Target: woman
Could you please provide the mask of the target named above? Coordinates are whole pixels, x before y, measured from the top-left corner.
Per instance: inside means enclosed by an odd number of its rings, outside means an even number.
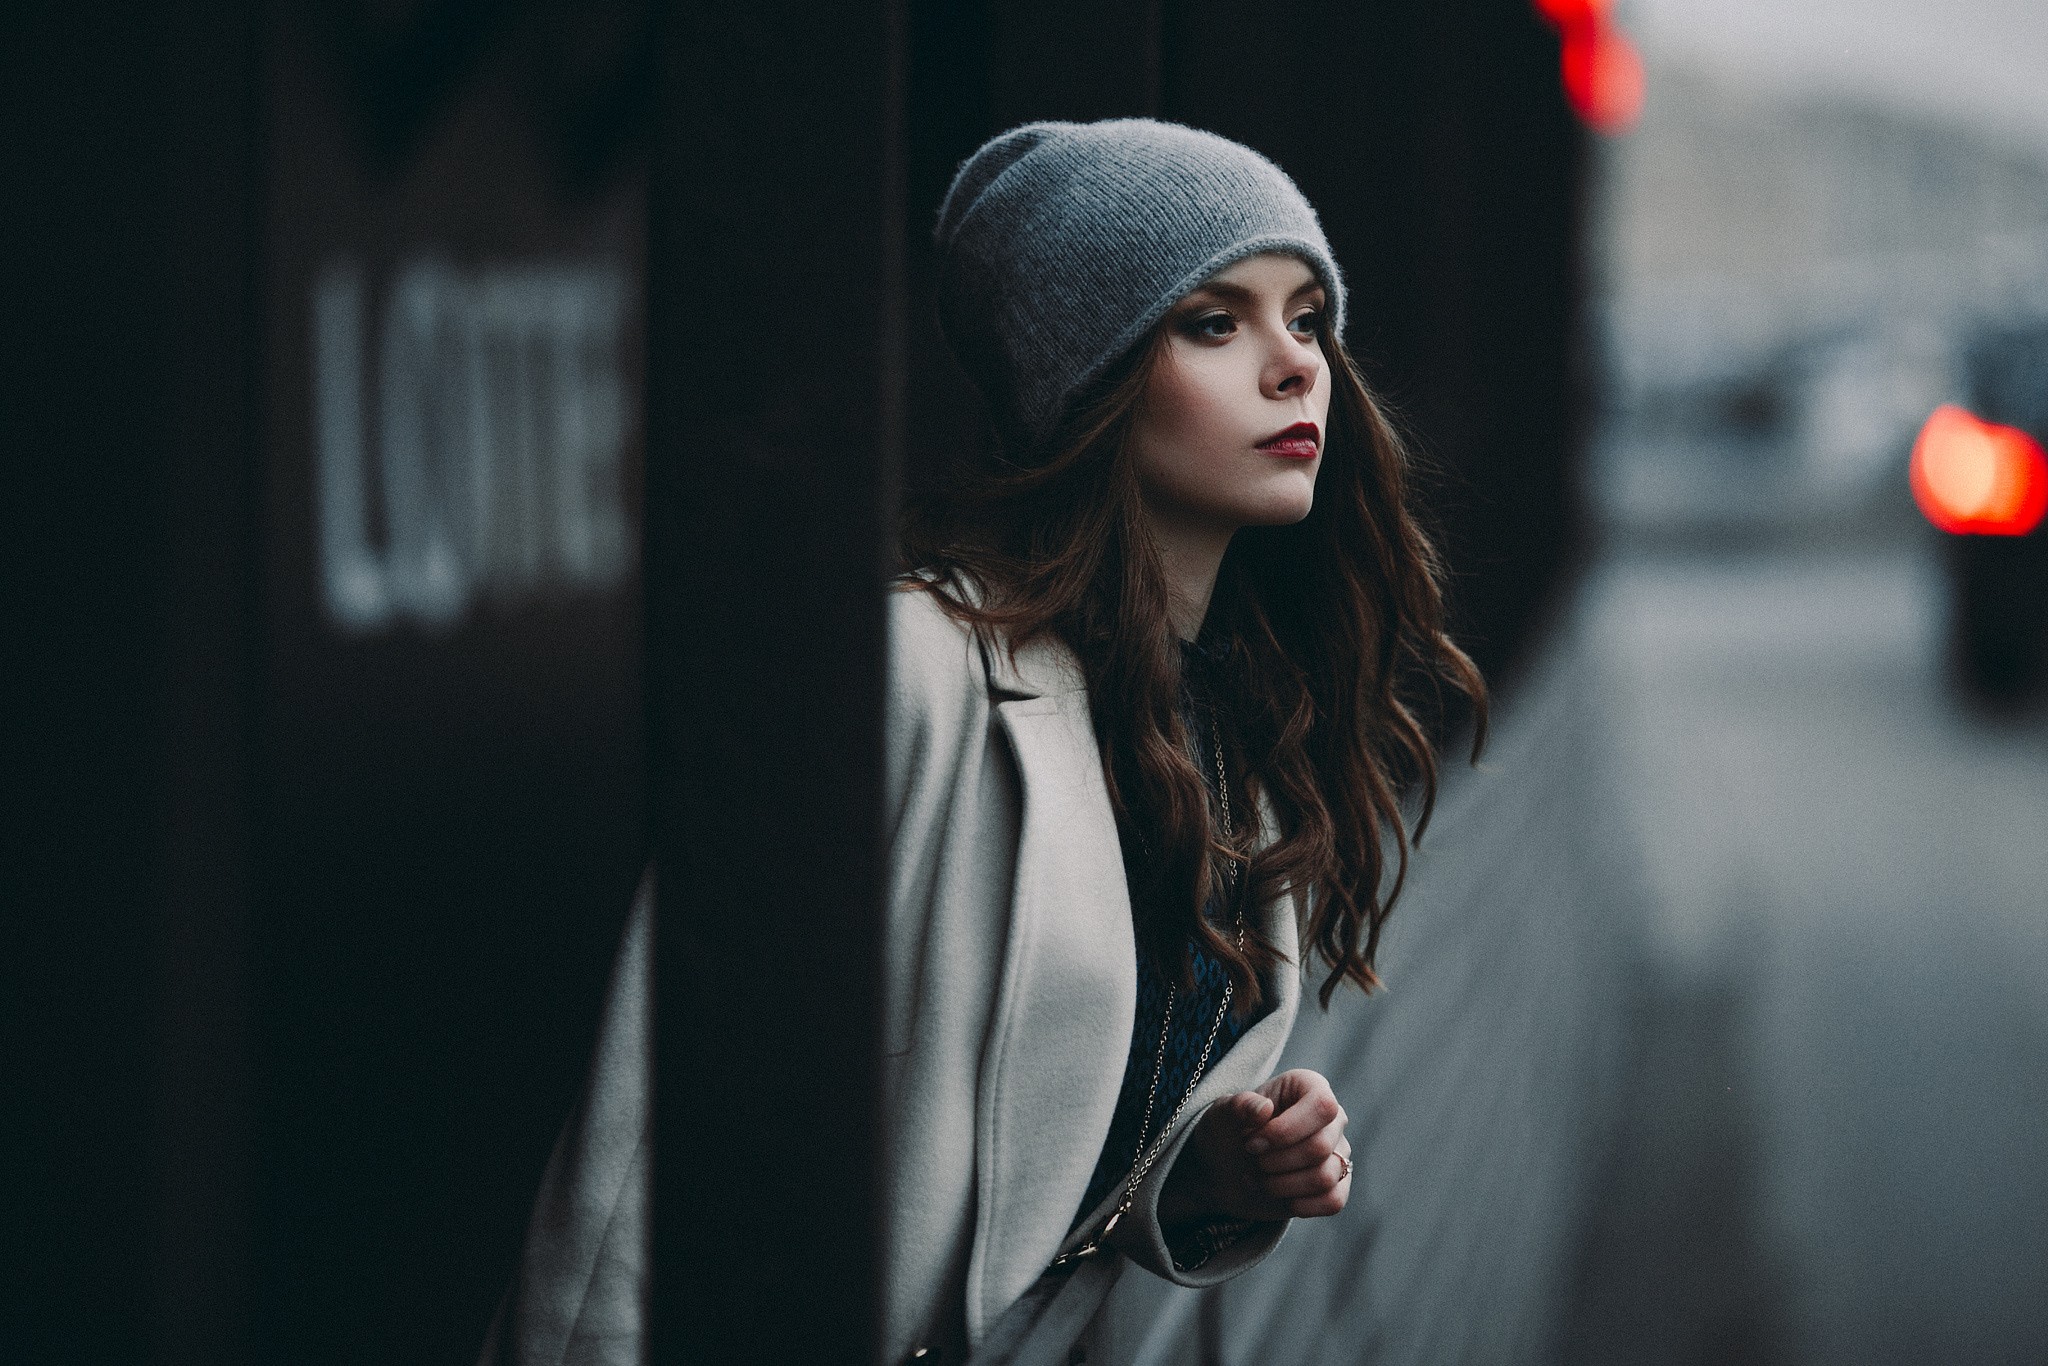
[[[1210,134],[1147,120],[1031,124],[994,138],[963,165],[939,213],[942,324],[1002,437],[995,460],[913,518],[891,604],[883,1209],[884,1360],[1063,1361],[1127,1260],[1185,1285],[1211,1285],[1259,1261],[1294,1218],[1334,1215],[1348,1200],[1352,1167],[1342,1107],[1314,1072],[1269,1076],[1290,1030],[1308,958],[1321,960],[1323,1003],[1344,980],[1370,989],[1377,938],[1406,861],[1399,794],[1435,790],[1429,735],[1403,695],[1453,688],[1484,708],[1480,679],[1443,633],[1439,567],[1408,510],[1403,451],[1342,349],[1343,283],[1313,212],[1287,177],[1251,150]],[[589,1099],[551,1168],[498,1344],[515,1360],[636,1360],[644,1191],[644,911],[629,937]]]

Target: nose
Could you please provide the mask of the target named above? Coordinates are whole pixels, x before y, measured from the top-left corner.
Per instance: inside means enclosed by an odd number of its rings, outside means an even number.
[[[1272,399],[1302,398],[1312,392],[1321,379],[1324,363],[1321,348],[1313,339],[1305,339],[1282,327],[1262,372],[1261,387],[1265,396]]]

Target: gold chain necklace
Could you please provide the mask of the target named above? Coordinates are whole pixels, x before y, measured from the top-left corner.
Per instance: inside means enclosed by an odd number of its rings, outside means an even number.
[[[1204,1046],[1185,1091],[1148,1149],[1147,1144],[1163,1070],[1164,1054],[1177,998],[1177,988],[1170,984],[1155,1057],[1155,1064],[1134,1156],[1134,1164],[1120,1204],[1098,1232],[1075,1249],[1056,1258],[1050,1265],[1056,1269],[1096,1254],[1135,1201],[1138,1189],[1157,1161],[1169,1136],[1200,1084],[1234,996],[1234,981],[1227,981],[1218,1014],[1209,1029]],[[1222,826],[1226,846],[1234,846],[1234,832],[1220,730],[1213,708],[1208,709],[1218,782]],[[1235,894],[1238,869],[1234,857],[1225,866],[1226,893],[1235,909],[1236,947],[1242,953],[1245,939],[1244,914]]]

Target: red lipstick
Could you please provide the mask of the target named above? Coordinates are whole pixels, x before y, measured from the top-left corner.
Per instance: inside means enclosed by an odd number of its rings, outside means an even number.
[[[1314,459],[1320,452],[1319,428],[1312,422],[1299,422],[1281,431],[1258,444],[1257,449],[1266,454],[1295,459]]]

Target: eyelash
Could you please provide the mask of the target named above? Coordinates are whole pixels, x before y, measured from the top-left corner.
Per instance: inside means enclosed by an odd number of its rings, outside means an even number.
[[[1210,324],[1220,321],[1235,325],[1236,319],[1226,311],[1216,311],[1189,318],[1183,325],[1183,330],[1193,337],[1210,340],[1222,340],[1229,333],[1219,333],[1208,330]],[[1320,334],[1324,325],[1324,313],[1318,309],[1312,309],[1292,319],[1289,324],[1290,330],[1307,323],[1307,335],[1314,336]]]

